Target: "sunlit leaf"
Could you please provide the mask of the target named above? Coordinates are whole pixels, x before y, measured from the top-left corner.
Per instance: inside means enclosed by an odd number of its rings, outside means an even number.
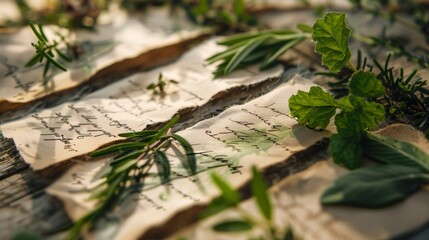
[[[255,199],[259,209],[264,217],[268,220],[270,221],[272,218],[272,204],[268,195],[267,186],[264,178],[260,171],[254,166],[253,165],[252,170],[251,188],[252,190],[253,196]]]
[[[248,222],[241,220],[226,220],[216,224],[213,226],[213,230],[219,232],[240,232],[247,231],[252,229],[252,224],[251,224]]]
[[[348,45],[348,40],[350,33],[350,29],[348,29],[345,20],[347,16],[343,13],[333,12],[326,14],[324,18],[317,20],[313,27],[312,37],[316,44],[315,48],[316,52],[322,55],[322,64],[328,67],[331,72],[337,72],[341,70],[348,62],[351,56],[350,51]]]

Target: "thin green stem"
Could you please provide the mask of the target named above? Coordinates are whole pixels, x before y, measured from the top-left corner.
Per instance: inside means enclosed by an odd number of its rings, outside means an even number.
[[[357,71],[353,64],[349,61],[347,64],[353,72],[357,72]]]

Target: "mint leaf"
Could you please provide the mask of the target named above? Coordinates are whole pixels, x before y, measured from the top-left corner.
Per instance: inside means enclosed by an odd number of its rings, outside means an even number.
[[[354,107],[352,111],[343,109],[345,111],[355,115],[358,120],[357,123],[364,129],[371,129],[376,127],[380,122],[384,120],[384,108],[381,104],[373,102],[369,102],[365,99],[360,97],[349,96],[342,100],[344,107],[349,100],[349,104]]]
[[[330,120],[335,113],[336,107],[336,103],[332,95],[328,93],[323,91],[322,88],[313,86],[308,93],[302,91],[298,91],[297,95],[291,96],[289,100],[289,106],[292,116],[297,118],[300,124],[307,124],[311,128],[318,128],[322,129],[326,128]]]
[[[371,73],[369,72],[358,71],[353,74],[350,79],[349,86],[350,93],[355,96],[366,98],[375,98],[383,95],[385,91],[383,84]]]
[[[356,132],[347,132],[350,133],[345,135],[341,134],[336,134],[332,135],[330,139],[330,143],[328,149],[328,153],[332,156],[335,163],[343,166],[349,169],[353,169],[358,168],[361,164],[361,160],[363,152],[362,148],[360,144],[360,134]]]
[[[344,97],[340,99],[337,102],[337,107],[344,111],[349,112],[354,110],[354,106],[350,103],[349,97]]]
[[[426,177],[422,174],[417,172],[415,168],[408,167],[392,164],[360,169],[351,172],[340,177],[321,195],[321,202],[324,204],[343,204],[354,205],[362,207],[374,208],[381,207],[397,202],[406,198],[419,189],[421,181]]]
[[[344,136],[354,136],[358,135],[356,133],[360,134],[363,130],[361,125],[359,116],[353,112],[347,112],[343,111],[335,116],[335,124],[337,128],[338,133],[340,133]]]
[[[343,13],[338,13],[332,12],[325,15],[324,19],[318,19],[313,26],[313,30],[312,37],[316,44],[315,48],[316,52],[322,55],[322,64],[328,67],[329,71],[336,73],[342,69],[346,65],[349,60],[351,55],[348,46],[348,40],[350,33],[350,29],[347,28],[345,19],[346,15]]]

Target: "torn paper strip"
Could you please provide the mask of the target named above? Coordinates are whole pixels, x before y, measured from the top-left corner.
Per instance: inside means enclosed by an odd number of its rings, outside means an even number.
[[[200,106],[209,101],[211,97],[220,92],[236,86],[245,86],[280,76],[283,69],[279,66],[260,73],[257,66],[249,67],[242,70],[238,70],[227,76],[213,79],[212,72],[216,67],[212,65],[208,66],[205,62],[206,58],[224,49],[216,44],[214,40],[210,40],[187,53],[176,63],[144,73],[133,75],[94,93],[77,102],[66,103],[54,108],[35,113],[21,120],[6,124],[0,127],[5,137],[13,138],[24,160],[37,170],[48,166],[92,151],[106,143],[118,140],[118,133],[137,131],[144,129],[148,124],[166,121],[181,108]],[[172,84],[166,89],[166,95],[156,95],[146,89],[148,83],[156,82],[160,73],[167,79],[175,80],[179,84]]]
[[[196,154],[199,174],[190,177],[173,152],[168,153],[172,169],[172,182],[162,185],[159,178],[156,174],[156,168],[152,169],[155,176],[148,177],[145,182],[145,188],[141,193],[130,197],[116,213],[111,216],[119,225],[110,227],[87,238],[102,237],[112,238],[103,234],[114,234],[116,239],[136,239],[150,227],[163,223],[179,211],[186,209],[196,204],[206,203],[218,193],[211,183],[210,172],[215,171],[223,176],[237,188],[249,179],[250,166],[256,165],[262,168],[284,160],[293,153],[301,150],[313,144],[322,138],[330,135],[330,131],[315,131],[298,124],[290,115],[287,102],[290,96],[300,90],[308,90],[310,86],[309,82],[297,77],[267,94],[245,104],[232,107],[214,118],[200,122],[189,129],[177,133],[188,140],[192,145]],[[62,200],[68,213],[73,220],[77,220],[86,212],[94,207],[94,202],[88,200],[89,192],[84,189],[89,189],[96,184],[101,172],[109,165],[107,159],[90,162],[80,162],[49,188],[48,192],[56,196]]]

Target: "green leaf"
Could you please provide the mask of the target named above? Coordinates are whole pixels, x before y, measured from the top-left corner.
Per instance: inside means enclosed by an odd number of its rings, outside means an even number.
[[[353,96],[349,96],[345,98],[348,100],[350,105],[353,106],[353,110],[348,112],[355,115],[359,120],[356,122],[361,124],[362,129],[370,129],[375,128],[378,124],[384,120],[384,113],[385,113],[383,105],[375,102],[370,102],[363,98]]]
[[[269,30],[265,31],[253,32],[237,34],[234,35],[226,38],[221,41],[218,42],[219,45],[231,46],[236,44],[239,43],[243,44],[249,40],[249,39],[257,37],[264,35],[282,35],[295,34],[296,32],[290,30],[284,29],[282,30]]]
[[[321,196],[321,202],[324,204],[342,204],[360,206],[358,207],[376,208],[383,207],[396,202],[403,200],[408,197],[420,188],[421,179],[429,177],[421,174],[414,168],[406,167],[392,164],[384,165],[360,169],[353,171],[338,178]]]
[[[210,57],[206,59],[206,60],[208,64],[212,64],[223,59],[228,60],[230,60],[235,53],[236,55],[236,53],[244,43],[240,42],[230,47],[226,50],[213,55]]]
[[[347,112],[350,112],[354,110],[354,106],[350,103],[349,97],[344,97],[340,99],[337,102],[337,107]]]
[[[366,98],[374,98],[382,96],[385,92],[384,86],[383,86],[382,82],[375,77],[372,73],[368,72],[358,71],[353,74],[350,79],[349,86],[350,93],[355,96]]]
[[[142,150],[131,151],[133,152],[123,154],[116,157],[114,159],[111,163],[110,165],[114,165],[119,164],[124,161],[131,160],[129,159],[134,159],[141,155],[147,149],[140,149]]]
[[[43,76],[45,77],[47,75],[50,65],[51,62],[48,61],[45,65],[44,67]]]
[[[234,0],[234,5],[235,15],[240,18],[244,16],[245,16],[245,7],[244,0]]]
[[[267,186],[264,178],[260,171],[254,166],[252,168],[252,174],[253,176],[251,180],[251,187],[253,195],[255,198],[258,205],[258,207],[262,214],[265,218],[266,219],[270,221],[272,218],[272,204],[268,195],[267,188]]]
[[[62,52],[56,48],[54,49],[57,54],[66,61],[71,62],[72,60],[68,55]]]
[[[311,128],[318,128],[322,129],[326,128],[329,123],[330,119],[334,116],[336,108],[336,103],[332,95],[328,93],[323,91],[320,87],[313,86],[308,93],[302,91],[298,91],[297,95],[291,96],[289,100],[289,106],[292,116],[297,118],[300,124],[307,124]]]
[[[232,205],[228,202],[222,197],[220,197],[212,200],[208,207],[201,212],[198,217],[201,219],[209,217],[214,215],[231,207]]]
[[[429,173],[429,156],[424,152],[411,143],[401,141],[376,134],[368,133],[363,136],[363,146],[365,150],[366,150],[364,154],[369,158],[385,163],[390,164],[396,164],[409,167],[412,167],[424,172]]]
[[[346,15],[343,13],[332,12],[325,15],[324,19],[319,19],[313,26],[313,30],[312,37],[316,44],[315,48],[316,52],[322,55],[322,64],[327,66],[330,71],[336,73],[340,71],[348,62],[351,56],[350,51],[348,47],[348,40],[350,33],[350,29],[347,28],[345,19]]]
[[[169,129],[178,121],[179,121],[180,117],[179,115],[174,115],[172,119],[163,126],[162,127],[158,132],[155,138],[157,139],[159,137],[165,134],[168,130]]]
[[[361,120],[360,115],[353,111],[349,112],[345,111],[343,111],[335,116],[335,124],[338,132],[346,136],[356,136],[355,132],[361,134],[364,130],[361,123]]]
[[[119,135],[117,136],[130,138],[137,137],[143,138],[150,137],[151,137],[157,134],[158,132],[158,130],[142,130],[144,131],[136,132],[131,132],[117,134]]]
[[[165,153],[161,151],[156,151],[155,156],[155,161],[158,167],[159,171],[158,171],[162,181],[163,182],[167,181],[170,178],[171,170],[169,161]]]
[[[242,61],[245,58],[254,50],[264,42],[267,40],[267,36],[262,36],[249,41],[246,45],[242,46],[234,55],[228,63],[224,71],[224,75],[226,75],[230,73],[237,68],[237,67]]]
[[[304,32],[308,33],[312,33],[313,32],[313,28],[310,26],[305,24],[301,24],[301,23],[297,25],[297,28]]]
[[[252,229],[252,224],[251,224],[248,222],[241,220],[225,220],[227,221],[220,222],[216,224],[213,226],[213,230],[219,232],[238,232],[247,231]]]
[[[197,169],[197,164],[195,154],[193,148],[189,142],[182,137],[176,134],[172,134],[171,137],[177,141],[183,148],[184,149],[187,160],[188,166],[192,174],[195,174]]]
[[[124,143],[114,144],[114,145],[103,148],[90,153],[89,156],[92,157],[98,157],[103,156],[114,153],[118,152],[122,152],[134,149],[140,149],[145,147],[146,145],[145,143],[137,142],[128,142]]]
[[[335,163],[339,165],[345,166],[346,168],[353,169],[357,168],[361,165],[362,153],[363,151],[360,142],[360,134],[354,132],[355,135],[350,134],[348,135],[337,134],[333,134],[330,139],[330,143],[328,149],[328,153],[332,156]]]
[[[47,58],[49,64],[49,62],[51,63],[58,68],[63,71],[67,71],[66,67],[57,62],[57,61],[50,56],[49,55],[48,53],[43,52],[43,56]]]
[[[34,24],[35,23],[29,22],[31,28],[33,32],[36,36],[38,40],[42,42],[46,42],[45,38],[41,35]]]
[[[268,68],[272,66],[273,62],[278,59],[281,55],[296,45],[304,39],[305,38],[301,37],[292,40],[288,42],[281,48],[271,56],[260,64],[260,70],[263,70]]]
[[[38,24],[39,30],[39,32],[45,42],[48,42],[48,40],[45,33],[44,34],[43,26],[40,24]]]
[[[362,129],[359,121],[360,121],[356,114],[345,112],[343,111],[335,117],[335,124],[337,128],[338,133],[331,136],[330,140],[330,144],[328,148],[328,152],[332,155],[333,159],[336,164],[344,166],[350,169],[354,169],[360,166],[363,152],[360,141],[362,137]]]
[[[29,67],[33,66],[38,62],[39,62],[42,55],[41,54],[37,54],[33,56],[25,65],[25,67]]]
[[[236,206],[240,201],[240,196],[238,192],[234,189],[225,181],[218,175],[214,173],[211,176],[212,180],[217,187],[221,192],[221,196],[226,202],[232,206]]]

